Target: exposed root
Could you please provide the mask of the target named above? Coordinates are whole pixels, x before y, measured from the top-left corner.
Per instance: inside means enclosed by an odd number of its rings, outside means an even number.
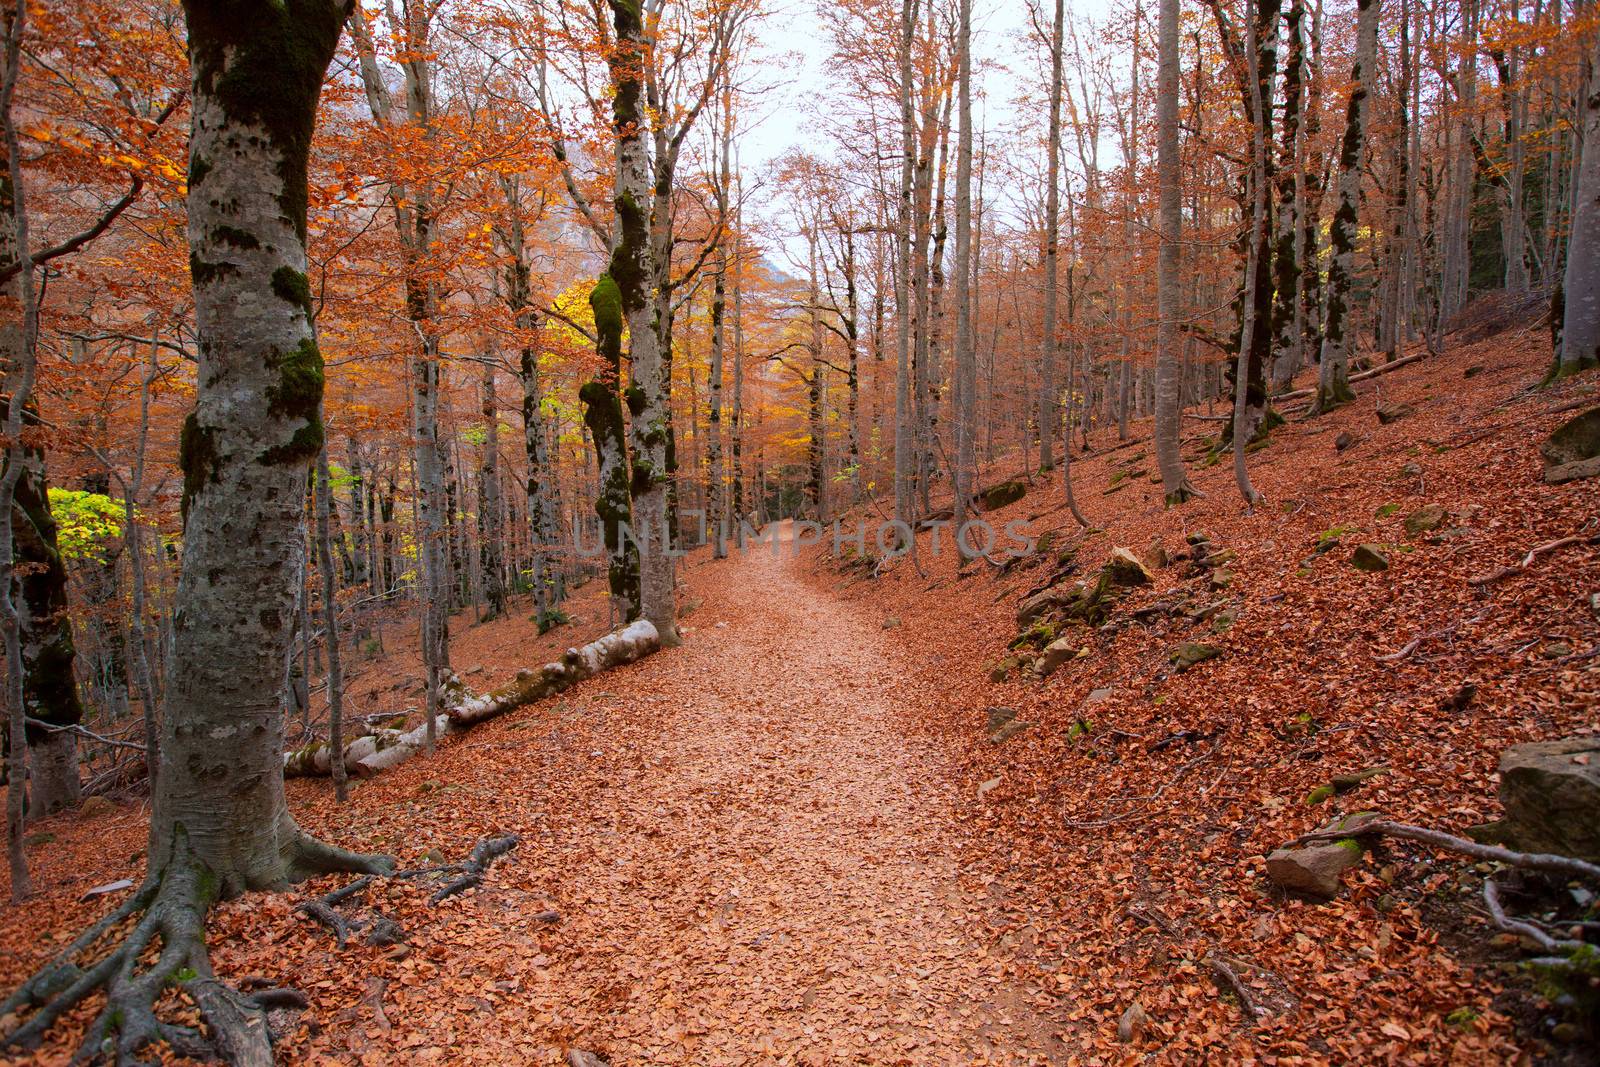
[[[221,1060],[238,1067],[270,1067],[274,1063],[266,1011],[273,1008],[306,1006],[305,996],[295,990],[271,986],[246,995],[221,982],[213,972],[203,937],[209,908],[217,901],[221,882],[189,846],[186,836],[179,830],[167,862],[133,896],[84,931],[76,940],[7,998],[0,1015],[19,1022],[0,1038],[0,1047],[36,1048],[57,1019],[100,992],[106,999],[74,1057],[74,1064],[109,1060],[120,1067],[152,1062],[141,1057],[149,1046],[163,1043],[182,1056]],[[293,847],[305,870],[346,860],[357,869],[392,867],[392,860],[346,853],[301,837]],[[158,1001],[171,986],[182,989],[199,1009],[205,1032],[161,1021],[156,1011]],[[79,960],[110,935],[120,938],[90,964]]]
[[[1486,573],[1468,578],[1468,584],[1476,586],[1487,586],[1504,579],[1522,574],[1533,565],[1539,556],[1576,544],[1600,544],[1600,535],[1590,536],[1581,535],[1568,536],[1535,546],[1531,549],[1518,564],[1500,567]]]
[[[520,837],[514,834],[489,835],[479,840],[465,862],[401,872],[395,877],[419,877],[428,875],[451,874],[457,875],[445,883],[430,896],[429,903],[436,905],[445,899],[481,884],[486,873],[496,860],[508,853],[520,843]]]
[[[1412,825],[1374,819],[1349,829],[1330,829],[1313,832],[1291,841],[1290,847],[1321,840],[1380,835],[1413,841],[1487,861],[1503,863],[1510,866],[1600,882],[1600,866],[1577,858],[1547,853],[1524,853],[1493,845],[1486,845],[1440,831]]]

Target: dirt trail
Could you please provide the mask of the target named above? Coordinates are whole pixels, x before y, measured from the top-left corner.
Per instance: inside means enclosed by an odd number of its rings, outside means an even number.
[[[590,804],[591,831],[574,837],[569,869],[585,873],[563,892],[592,942],[570,935],[549,974],[551,1002],[565,1006],[574,1044],[599,1044],[615,1063],[1060,1063],[1055,1026],[1037,1013],[1050,999],[1007,976],[1007,951],[984,932],[1003,893],[962,867],[952,776],[931,745],[906,736],[896,711],[895,686],[904,669],[880,620],[812,589],[794,572],[805,564],[753,546],[748,556],[705,568],[695,585],[705,600],[688,621],[695,629],[682,649],[658,656],[610,685],[621,716],[635,694],[669,693],[682,702],[662,706],[655,736],[640,740],[632,765],[608,768],[616,786]]]

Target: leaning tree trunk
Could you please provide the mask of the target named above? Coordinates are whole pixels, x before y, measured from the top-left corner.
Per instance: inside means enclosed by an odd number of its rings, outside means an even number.
[[[1562,293],[1561,334],[1554,376],[1569,375],[1600,363],[1600,39],[1588,60],[1582,105],[1583,133],[1581,160],[1576,178],[1575,203]]]
[[[1354,267],[1366,132],[1370,103],[1369,88],[1374,71],[1380,0],[1358,0],[1357,44],[1346,126],[1340,152],[1336,211],[1330,227],[1331,253],[1323,303],[1324,316],[1319,387],[1310,410],[1313,415],[1324,412],[1355,399],[1349,381],[1349,360],[1352,346],[1348,318]]]
[[[1179,0],[1160,0],[1158,35],[1157,163],[1159,192],[1158,222],[1160,237],[1157,271],[1158,308],[1154,443],[1167,505],[1181,504],[1196,494],[1188,482],[1180,453],[1181,409],[1181,370],[1178,359],[1178,335],[1181,208],[1181,188],[1178,128],[1179,66]]]
[[[320,89],[351,5],[327,0],[291,0],[245,7],[231,0],[187,0],[192,79],[188,230],[198,343],[196,406],[182,430],[184,557],[177,593],[161,746],[165,758],[153,794],[146,883],[0,1006],[0,1017],[15,1020],[30,1004],[39,1008],[3,1040],[31,1044],[59,1016],[96,989],[106,989],[106,1005],[86,1032],[84,1059],[114,1049],[118,1063],[132,1063],[147,1043],[165,1039],[182,1055],[264,1066],[273,1062],[264,1009],[215,980],[204,946],[204,916],[214,900],[332,870],[391,871],[392,859],[346,854],[301,833],[285,802],[282,771],[283,724],[276,698],[295,608],[306,475],[322,444],[323,361],[316,342],[306,264],[307,163]],[[184,987],[209,1027],[208,1037],[158,1020],[155,1001],[172,985]],[[73,963],[120,921],[137,915],[124,940],[81,971]]]

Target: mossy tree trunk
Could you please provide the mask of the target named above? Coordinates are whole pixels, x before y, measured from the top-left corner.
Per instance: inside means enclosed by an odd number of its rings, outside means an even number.
[[[1305,70],[1303,25],[1306,15],[1304,0],[1290,0],[1285,22],[1288,50],[1284,65],[1282,114],[1277,175],[1278,194],[1273,249],[1274,298],[1271,312],[1272,362],[1271,387],[1274,392],[1285,389],[1303,361],[1303,340],[1299,327],[1300,240],[1299,210],[1303,191],[1300,142],[1300,119]]]
[[[80,793],[76,738],[71,729],[83,717],[74,670],[75,650],[72,625],[68,613],[68,576],[59,550],[56,524],[50,511],[43,449],[29,445],[22,450],[22,470],[16,484],[12,515],[16,576],[13,597],[19,608],[21,654],[23,669],[23,706],[29,721],[25,734],[29,750],[30,810],[35,814],[49,814],[77,804]],[[37,414],[30,410],[25,416],[25,423],[37,424]]]
[[[1340,149],[1336,209],[1330,228],[1330,259],[1324,295],[1320,379],[1310,413],[1324,412],[1355,399],[1349,381],[1349,362],[1354,340],[1348,319],[1355,262],[1355,247],[1370,99],[1370,88],[1375,69],[1380,0],[1358,0],[1357,40],[1345,129]]]
[[[300,532],[307,474],[322,445],[323,360],[315,338],[306,265],[307,162],[321,83],[351,5],[337,0],[290,0],[266,7],[233,0],[188,0],[189,53],[193,74],[188,227],[199,351],[196,405],[181,434],[185,527],[161,745],[164,759],[153,802],[150,855],[152,878],[184,851],[207,872],[205,881],[220,897],[283,884],[312,873],[335,868],[379,868],[379,862],[338,853],[303,836],[285,804],[281,771],[283,725],[275,697],[292,630],[304,542]]]
[[[1600,364],[1600,38],[1586,61],[1586,78],[1581,105],[1583,128],[1582,154],[1576,179],[1575,202],[1562,293],[1564,305],[1561,311],[1562,329],[1555,374],[1566,375]]]
[[[522,389],[521,407],[524,451],[527,464],[527,477],[524,487],[528,532],[531,542],[531,570],[537,623],[542,633],[556,623],[556,611],[564,593],[554,574],[553,554],[560,535],[558,515],[550,489],[555,470],[549,461],[541,373],[534,338],[538,323],[532,306],[531,275],[522,214],[521,184],[515,175],[500,179],[508,215],[501,233],[510,261],[506,267],[506,301],[521,337],[517,377]]]
[[[650,263],[650,228],[651,170],[644,130],[647,118],[642,107],[643,67],[650,57],[640,0],[609,0],[616,40],[609,66],[613,90],[613,124],[616,135],[615,238],[607,272],[629,343],[628,428],[627,441],[631,457],[630,495],[633,525],[638,542],[637,612],[655,625],[665,645],[676,643],[673,571],[667,506],[669,419],[652,284],[658,273]],[[602,478],[602,495],[609,493],[607,479]]]
[[[23,438],[7,451],[0,464],[12,486],[10,599],[15,615],[17,649],[22,670],[21,708],[25,716],[30,811],[45,815],[77,804],[80,790],[75,736],[71,729],[83,716],[74,672],[75,648],[67,598],[68,576],[58,547],[57,528],[49,506],[45,454],[37,439],[40,423],[33,397],[23,396],[19,414]],[[7,379],[0,409],[9,413],[10,391],[24,367],[32,362],[30,330],[22,304],[31,299],[19,270],[0,283],[0,319],[0,367]],[[9,163],[0,175],[0,265],[18,262],[17,215]],[[9,477],[13,457],[18,466],[14,478]]]

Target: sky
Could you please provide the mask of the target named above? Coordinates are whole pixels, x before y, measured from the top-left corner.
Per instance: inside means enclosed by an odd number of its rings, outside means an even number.
[[[763,89],[748,128],[740,131],[741,166],[747,175],[761,175],[769,164],[794,147],[827,153],[827,142],[812,128],[807,118],[826,99],[827,63],[833,44],[817,11],[827,0],[777,0],[759,27],[760,52],[756,64]],[[1024,37],[1030,26],[1026,0],[973,0],[976,125],[991,131],[1019,123],[1014,101],[1022,84],[1019,77],[1033,66]],[[1077,0],[1067,4],[1067,18],[1101,18],[1109,7],[1109,0]],[[756,197],[750,208],[758,215],[770,217]]]

